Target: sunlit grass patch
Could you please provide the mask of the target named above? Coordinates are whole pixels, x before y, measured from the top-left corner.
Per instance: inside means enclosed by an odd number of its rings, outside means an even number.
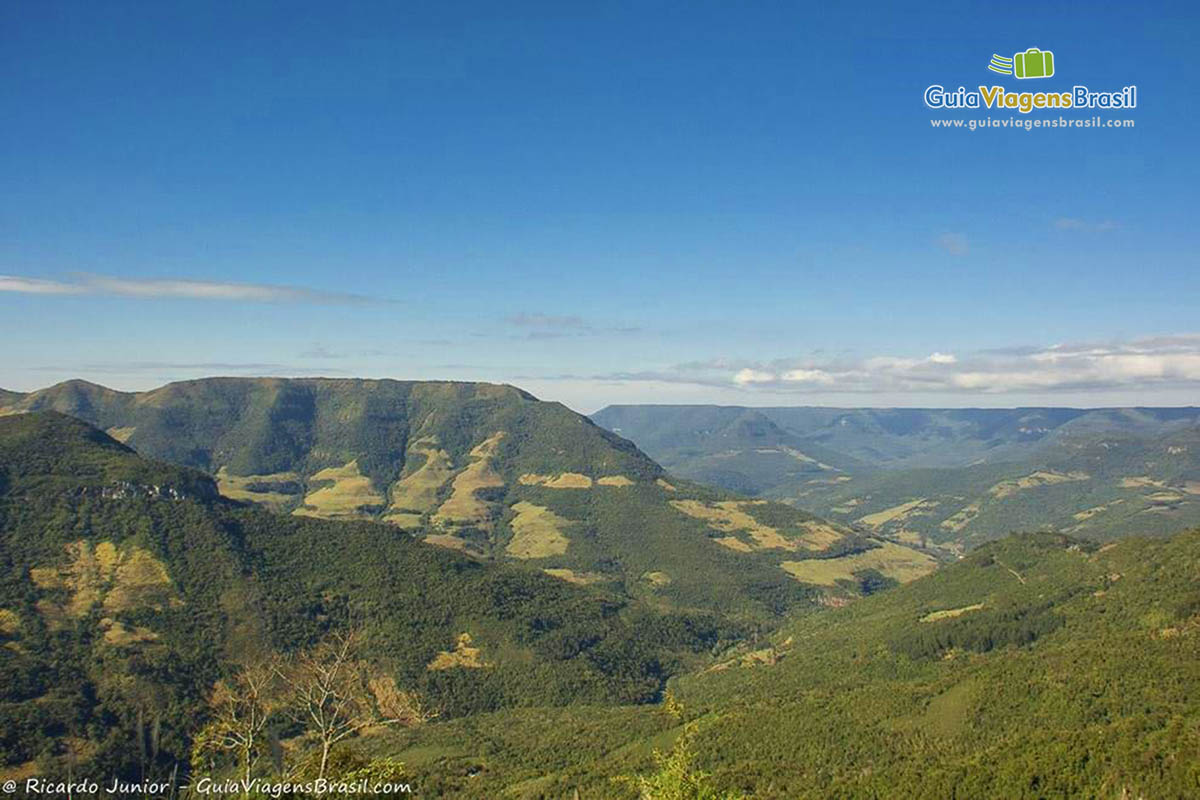
[[[435,656],[427,666],[427,670],[444,670],[456,668],[481,669],[491,666],[481,659],[481,648],[472,646],[472,638],[469,633],[464,632],[458,636],[454,650],[448,651],[442,651]]]
[[[613,579],[599,573],[587,572],[577,572],[573,570],[564,568],[546,568],[542,571],[553,577],[578,585],[590,585],[609,581]]]
[[[389,511],[407,511],[424,512],[432,510],[437,502],[439,489],[453,476],[453,468],[449,454],[437,447],[437,442],[429,437],[415,441],[410,449],[415,454],[424,459],[422,464],[399,479],[391,486]]]
[[[989,494],[998,499],[1006,497],[1021,491],[1048,485],[1053,485],[1076,481],[1090,480],[1090,474],[1078,471],[1074,471],[1065,473],[1052,470],[1039,470],[1019,478],[1000,482],[989,489]]]
[[[869,527],[876,528],[890,522],[900,521],[919,513],[929,510],[938,505],[937,501],[931,501],[925,498],[919,498],[883,510],[866,515],[858,519],[858,522]]]
[[[305,496],[302,507],[296,513],[325,517],[357,516],[370,512],[385,504],[385,498],[373,487],[369,478],[361,473],[355,459],[342,466],[323,469],[311,476],[310,483],[330,481],[331,485],[316,489]]]
[[[937,565],[936,559],[926,554],[891,542],[883,542],[880,547],[868,551],[830,559],[812,559],[800,561],[784,561],[779,565],[796,579],[803,582],[826,586],[835,586],[839,580],[855,581],[855,572],[872,569],[901,583],[907,583],[933,571]]]
[[[634,481],[623,475],[614,475],[610,476],[603,476],[597,479],[596,483],[601,486],[618,487],[628,487],[634,485]]]
[[[511,556],[523,559],[546,557],[565,553],[570,540],[563,534],[563,528],[569,525],[570,521],[545,508],[522,500],[512,507],[516,515],[510,524],[514,534],[505,551]]]
[[[269,474],[238,476],[230,474],[227,468],[223,466],[217,471],[216,478],[219,492],[224,496],[234,500],[258,503],[274,510],[281,510],[298,499],[301,477],[295,472],[284,472]]]

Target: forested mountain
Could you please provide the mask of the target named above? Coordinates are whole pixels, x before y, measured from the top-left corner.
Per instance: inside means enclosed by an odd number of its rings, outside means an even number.
[[[1200,530],[1164,539],[1130,538],[1102,546],[1055,534],[1024,534],[985,544],[968,557],[917,581],[842,607],[804,615],[766,641],[730,654],[714,666],[672,681],[664,705],[633,709],[502,712],[401,733],[364,746],[399,756],[422,785],[454,797],[568,797],[577,789],[581,797],[677,797],[832,798],[1191,798],[1200,790],[1200,542]]]
[[[664,679],[750,631],[714,614],[665,612],[599,587],[576,587],[521,564],[491,564],[421,542],[393,526],[367,521],[339,522],[274,513],[221,497],[212,479],[195,470],[148,460],[79,420],[48,411],[0,418],[0,768],[7,774],[66,774],[66,770],[158,779],[188,764],[190,742],[209,711],[205,701],[214,682],[248,663],[309,647],[326,632],[361,626],[370,661],[439,711],[443,718],[507,707],[595,703],[639,703],[657,700]]]
[[[317,379],[206,379],[169,385],[150,392],[122,393],[76,380],[19,397],[0,413],[53,409],[87,421],[149,457],[204,470],[215,478],[221,494],[295,516],[377,520],[473,557],[526,562],[561,580],[596,586],[680,608],[704,608],[747,620],[769,620],[821,594],[803,581],[813,569],[808,560],[821,559],[824,572],[854,584],[855,574],[870,569],[903,581],[935,566],[930,555],[872,539],[788,505],[756,501],[674,479],[629,442],[557,403],[542,402],[514,387],[488,384]],[[832,585],[826,574],[816,583]]]
[[[594,415],[597,422],[630,438],[678,474],[766,498],[792,503],[856,528],[908,542],[938,545],[957,551],[1014,531],[1052,529],[1100,538],[1141,533],[1169,533],[1200,523],[1200,409],[866,409],[613,406]]]

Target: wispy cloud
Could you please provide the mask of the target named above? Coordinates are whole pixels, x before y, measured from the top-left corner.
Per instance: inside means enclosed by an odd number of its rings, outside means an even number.
[[[1119,223],[1110,220],[1102,221],[1088,221],[1080,219],[1063,217],[1055,220],[1054,225],[1056,229],[1071,231],[1100,232],[1110,231],[1120,228]]]
[[[507,317],[505,321],[511,326],[544,330],[578,330],[590,328],[581,317],[574,315],[557,315],[538,312],[518,312]]]
[[[937,246],[951,254],[959,256],[968,254],[969,250],[969,243],[966,235],[961,233],[946,232],[937,237],[936,242]]]
[[[165,298],[219,301],[268,303],[324,304],[329,305],[372,303],[378,300],[367,296],[281,285],[177,279],[151,279],[123,278],[83,273],[71,275],[68,280],[58,281],[0,274],[0,292],[46,295],[101,295],[150,299]]]
[[[208,376],[221,373],[247,373],[257,375],[294,375],[330,373],[341,373],[342,370],[324,368],[315,369],[280,363],[262,362],[201,361],[191,362],[138,361],[128,362],[94,363],[40,366],[28,368],[34,371],[42,372],[98,374],[164,373],[188,372]]]
[[[310,359],[336,359],[343,358],[344,354],[330,349],[318,343],[299,354],[301,358]]]
[[[577,337],[605,334],[627,334],[640,332],[642,328],[634,326],[618,326],[594,324],[577,315],[554,314],[541,312],[519,312],[504,318],[505,325],[525,331],[516,338],[529,339],[547,339]]]
[[[1081,391],[1170,387],[1200,387],[1200,334],[1182,334],[1121,341],[1001,348],[961,355],[941,350],[922,357],[877,356],[818,360],[813,358],[783,359],[766,362],[724,359],[681,364],[663,369],[587,376],[600,381],[676,383],[778,393],[906,394],[931,392],[986,395],[1038,391]]]

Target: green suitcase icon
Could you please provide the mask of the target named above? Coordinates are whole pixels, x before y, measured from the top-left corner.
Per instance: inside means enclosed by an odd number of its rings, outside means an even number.
[[[1037,48],[1030,48],[1023,53],[1014,54],[1015,70],[1015,77],[1019,79],[1039,78],[1050,77],[1054,75],[1054,57],[1052,51],[1042,51]]]

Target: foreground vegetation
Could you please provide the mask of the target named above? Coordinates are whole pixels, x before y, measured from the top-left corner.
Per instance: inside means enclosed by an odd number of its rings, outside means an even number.
[[[455,797],[563,797],[578,788],[582,797],[635,797],[637,788],[613,776],[664,776],[663,759],[682,738],[690,777],[704,776],[703,792],[668,796],[746,796],[770,798],[1085,797],[1195,798],[1200,788],[1200,530],[1163,540],[1132,539],[1103,547],[1055,535],[1020,535],[993,543],[928,577],[839,608],[809,613],[759,645],[745,646],[713,667],[671,681],[672,705],[612,710],[565,709],[546,718],[525,711],[506,712],[391,734],[368,746],[408,762],[415,781]]]

